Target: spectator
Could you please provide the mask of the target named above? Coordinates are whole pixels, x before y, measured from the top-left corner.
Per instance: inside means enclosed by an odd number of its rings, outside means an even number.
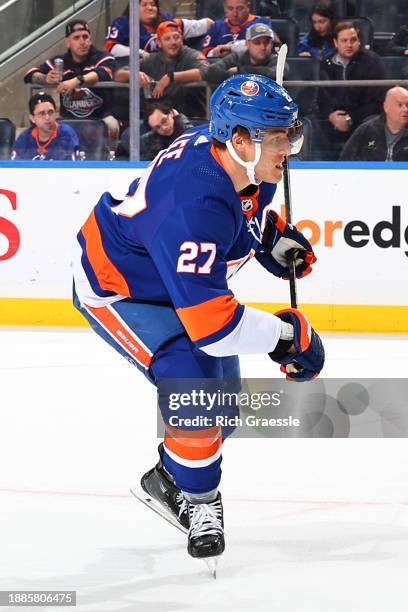
[[[140,155],[140,160],[150,161],[154,159],[159,152],[167,147],[186,130],[192,127],[192,124],[187,117],[165,102],[151,102],[147,107],[145,113],[145,121],[149,130],[141,136]],[[121,142],[124,150],[129,154],[129,130],[126,130],[122,136]]]
[[[160,10],[159,0],[139,0],[139,17],[140,25],[139,46],[141,54],[158,50],[156,31],[159,24],[164,21],[173,20],[172,14],[166,13],[161,13]],[[108,30],[104,48],[116,58],[129,56],[129,4],[122,15],[113,21]],[[174,20],[178,25],[185,39],[193,38],[205,35],[212,24],[214,23],[212,19],[206,18],[196,20],[175,18]]]
[[[208,65],[203,54],[184,45],[181,31],[175,21],[165,21],[160,24],[157,30],[159,49],[157,53],[150,54],[141,61],[140,68],[140,87],[145,88],[152,86],[151,97],[157,99],[161,98],[183,113],[191,117],[206,117],[206,95],[204,89],[189,89],[181,86],[188,83],[204,80]],[[115,74],[115,80],[122,82],[129,81],[129,68],[121,68]]]
[[[74,160],[78,158],[79,148],[79,141],[76,133],[70,126],[56,122],[56,105],[54,100],[48,93],[40,92],[33,95],[29,101],[29,116],[32,126],[21,133],[15,143],[11,159],[16,160]]]
[[[209,66],[206,75],[206,81],[217,85],[234,73],[244,73],[261,74],[269,77],[275,80],[276,74],[277,55],[273,49],[273,40],[274,34],[270,27],[262,23],[255,23],[246,30],[246,44],[247,50],[242,54],[237,52],[233,52]]]
[[[384,112],[379,116],[365,122],[357,128],[345,145],[339,160],[361,161],[408,161],[408,90],[399,86],[388,89],[383,106]]]
[[[119,134],[119,123],[112,114],[111,101],[111,91],[104,89],[91,89],[98,82],[111,81],[114,61],[113,57],[95,48],[92,43],[89,25],[85,21],[77,19],[67,23],[66,30],[65,44],[68,50],[64,55],[59,54],[49,59],[38,67],[31,68],[24,77],[25,83],[35,83],[56,85],[56,92],[60,94],[60,113],[63,118],[77,119],[90,118],[101,118],[107,126],[109,135],[114,144]],[[55,66],[55,61],[58,57],[63,60],[63,71],[62,82]]]
[[[323,4],[317,4],[311,11],[309,16],[312,28],[309,32],[300,38],[296,52],[299,56],[323,58],[335,50],[333,40],[334,28],[339,20],[332,8]]]
[[[223,5],[224,7],[225,19],[219,19],[210,28],[204,43],[204,53],[209,57],[221,57],[233,51],[245,50],[245,37],[247,28],[256,23],[263,23],[272,28],[271,20],[265,17],[259,17],[250,13],[250,0],[224,0]],[[273,43],[277,46],[282,45],[279,37],[274,33]]]
[[[381,113],[383,93],[381,89],[372,87],[328,87],[319,88],[318,98],[319,116],[321,120],[320,125],[328,142],[327,148],[332,150],[332,154],[338,155],[339,151],[353,131],[367,118]],[[385,79],[385,70],[382,60],[377,54],[362,47],[360,42],[358,29],[352,22],[340,22],[336,27],[334,33],[334,42],[336,50],[322,62],[321,71],[321,78],[329,80],[380,80]]]
[[[388,47],[388,51],[390,55],[408,55],[408,25],[405,24],[400,26],[399,30],[393,36],[390,42]]]

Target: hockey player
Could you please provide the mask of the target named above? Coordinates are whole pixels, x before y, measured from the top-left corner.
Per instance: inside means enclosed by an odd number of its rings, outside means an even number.
[[[210,126],[188,130],[156,157],[140,179],[133,182],[125,199],[117,200],[105,192],[78,234],[74,264],[75,286],[75,303],[97,333],[142,371],[155,385],[159,379],[240,379],[238,354],[267,353],[289,377],[299,381],[309,380],[318,375],[324,364],[324,350],[320,339],[300,310],[287,308],[275,315],[239,304],[228,287],[227,278],[253,256],[278,278],[288,276],[288,259],[296,252],[296,274],[298,278],[310,272],[315,258],[310,244],[296,228],[287,224],[274,212],[268,213],[264,233],[261,229],[262,209],[270,203],[283,172],[282,166],[285,156],[298,151],[302,141],[301,125],[297,118],[297,107],[287,92],[268,77],[242,74],[233,76],[218,87],[212,96]],[[219,427],[204,428],[192,435],[177,436],[174,428],[167,427],[158,464],[142,477],[142,488],[188,530],[188,552],[194,557],[212,557],[224,551],[223,510],[219,491],[222,437]]]

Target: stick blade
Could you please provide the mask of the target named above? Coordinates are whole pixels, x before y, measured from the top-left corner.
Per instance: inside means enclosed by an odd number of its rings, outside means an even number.
[[[280,85],[282,85],[286,58],[288,51],[288,47],[286,43],[280,47],[278,54],[276,69],[276,82]]]

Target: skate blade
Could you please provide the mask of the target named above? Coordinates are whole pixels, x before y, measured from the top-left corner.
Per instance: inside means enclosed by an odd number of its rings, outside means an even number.
[[[183,527],[174,517],[171,513],[166,511],[166,509],[147,493],[139,484],[130,489],[131,494],[138,500],[174,527],[186,535],[188,534],[188,530]],[[213,578],[216,579],[217,575],[218,560],[218,556],[214,557],[211,557],[199,559],[203,562]]]
[[[186,535],[188,532],[177,520],[171,513],[166,510],[164,506],[163,506],[148,494],[139,484],[130,489],[133,496],[165,520]]]
[[[209,558],[204,558],[202,559],[207,567],[207,568],[214,579],[218,578],[217,577],[218,559],[218,557],[207,557]]]

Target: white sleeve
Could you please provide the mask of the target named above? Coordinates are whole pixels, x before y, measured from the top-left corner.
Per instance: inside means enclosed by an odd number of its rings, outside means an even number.
[[[281,319],[272,314],[247,306],[240,321],[230,334],[220,340],[205,346],[201,346],[200,349],[209,355],[218,357],[231,355],[268,353],[274,350],[280,337],[282,327],[282,323]]]
[[[192,20],[183,18],[182,21],[183,22],[184,36],[186,38],[191,38],[201,36],[207,33],[209,28],[208,23],[206,17],[198,20]]]
[[[115,57],[124,57],[129,56],[130,52],[130,48],[127,46],[123,45],[119,43],[116,43],[112,48],[110,52],[111,55]]]

